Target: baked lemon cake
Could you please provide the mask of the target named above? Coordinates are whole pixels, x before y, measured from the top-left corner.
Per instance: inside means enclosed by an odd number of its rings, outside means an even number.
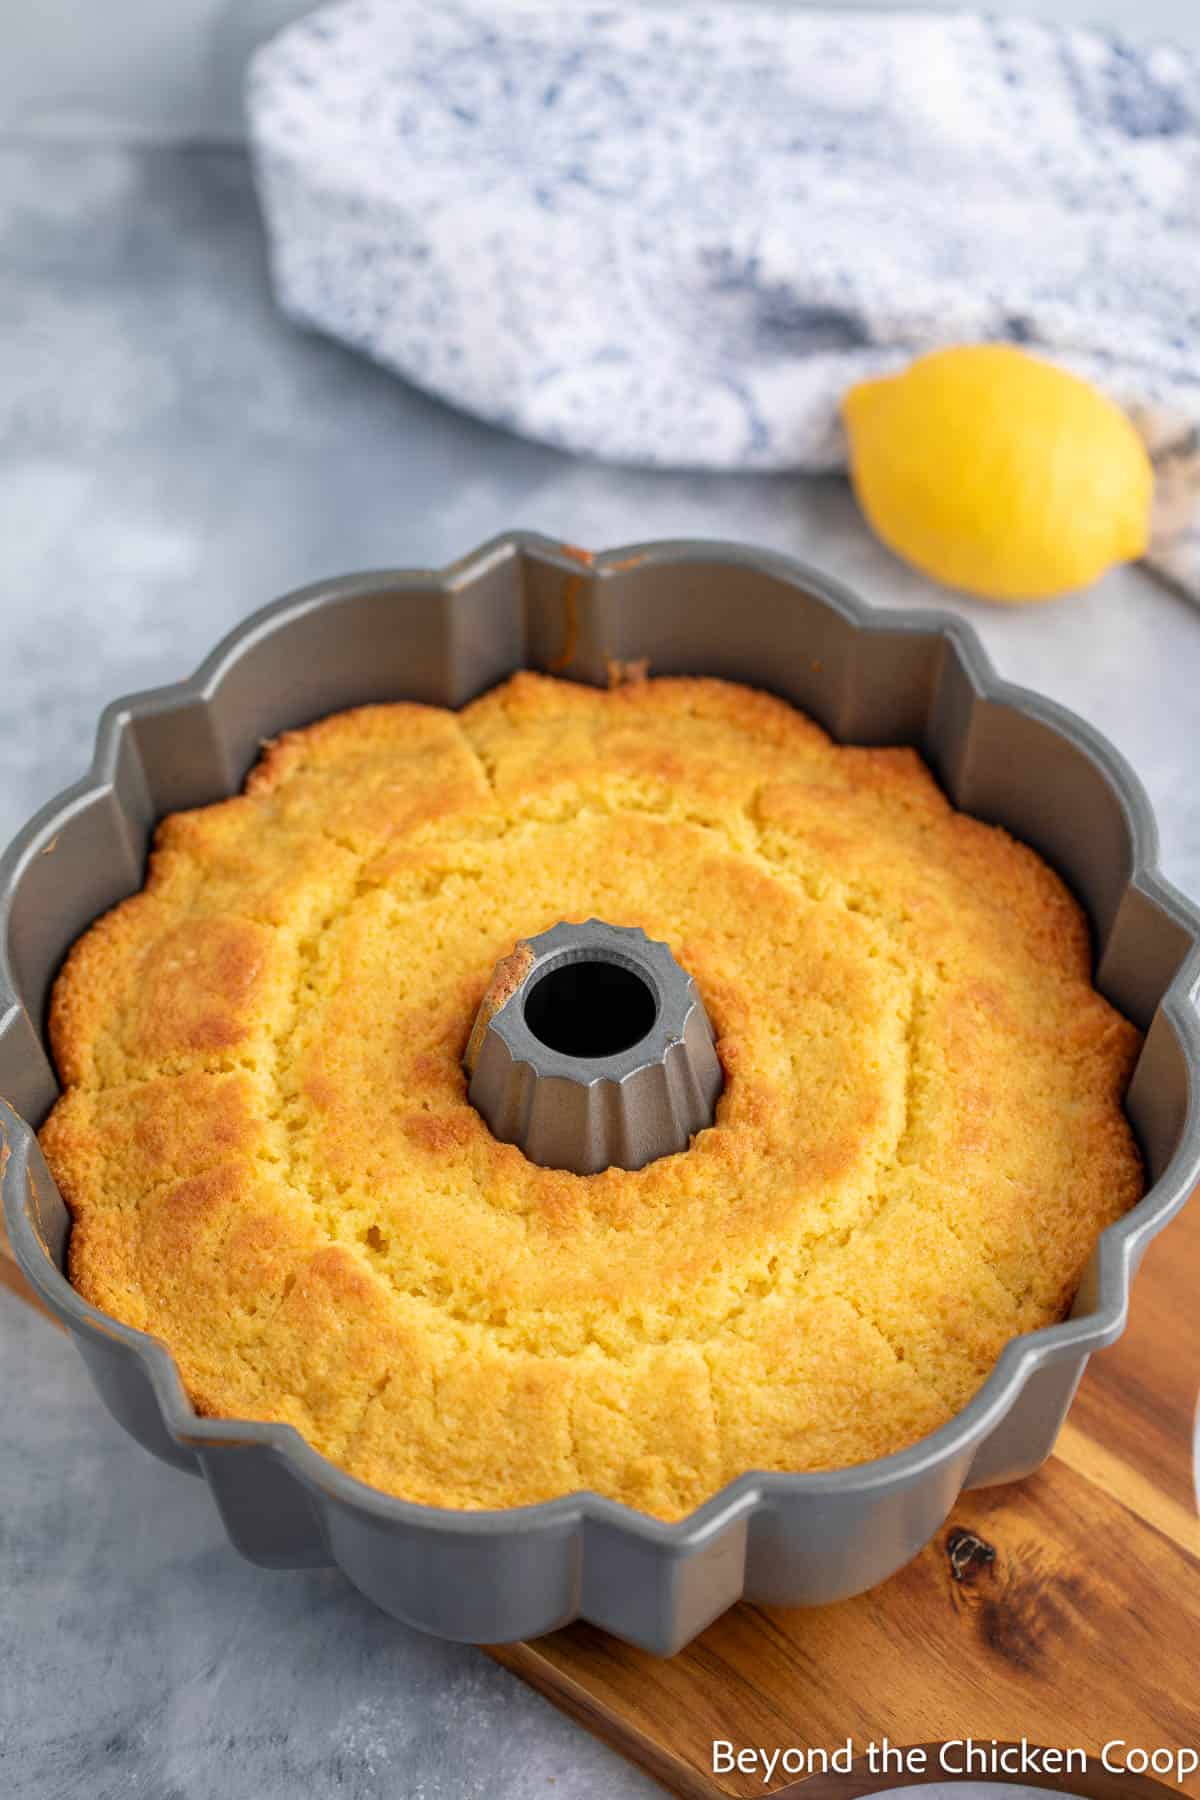
[[[286,1421],[353,1475],[394,1495],[455,1508],[509,1507],[585,1488],[676,1519],[744,1470],[828,1470],[877,1457],[920,1439],[964,1406],[1013,1335],[1065,1314],[1099,1232],[1141,1196],[1141,1162],[1121,1106],[1139,1035],[1091,987],[1084,915],[1046,864],[1003,832],[953,810],[914,751],[843,748],[787,703],[716,679],[646,679],[604,691],[523,672],[458,713],[406,703],[348,711],[270,743],[241,796],[164,820],[143,889],[100,920],[74,947],[54,988],[50,1029],[64,1089],[41,1138],[72,1215],[69,1275],[89,1301],[166,1342],[201,1413]],[[666,941],[704,996],[726,1081],[714,1121],[679,1155],[587,1176],[539,1166],[493,1135],[468,1100],[463,1053],[493,969],[519,939],[592,915]]]

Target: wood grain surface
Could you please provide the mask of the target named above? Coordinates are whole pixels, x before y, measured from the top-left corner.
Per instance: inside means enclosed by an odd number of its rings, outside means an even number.
[[[1200,1202],[1196,1199],[1152,1247],[1136,1283],[1130,1327],[1118,1345],[1094,1359],[1052,1460],[1026,1483],[965,1496],[940,1536],[914,1563],[875,1591],[837,1606],[807,1610],[735,1607],[676,1658],[664,1662],[582,1624],[536,1642],[492,1648],[489,1653],[688,1800],[771,1794],[805,1800],[847,1800],[915,1782],[914,1776],[820,1775],[712,1774],[713,1740],[767,1749],[833,1749],[847,1741],[936,1745],[965,1738],[1084,1748],[1092,1767],[1063,1779],[1061,1791],[1116,1800],[1180,1791],[1200,1798],[1200,1774],[1177,1786],[1102,1772],[1097,1753],[1113,1738],[1149,1748],[1200,1747],[1200,1521],[1197,1517],[1192,1449],[1200,1365]],[[0,1242],[0,1282],[19,1292],[24,1284]]]

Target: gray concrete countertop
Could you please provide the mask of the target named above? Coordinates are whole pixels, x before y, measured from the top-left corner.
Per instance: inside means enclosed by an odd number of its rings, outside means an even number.
[[[1200,892],[1200,609],[1128,569],[1068,603],[1011,611],[950,599],[907,572],[867,535],[841,482],[652,474],[577,463],[454,414],[335,346],[294,331],[271,309],[247,168],[237,152],[8,147],[0,148],[0,840],[87,762],[97,712],[114,694],[183,675],[245,611],[294,585],[349,567],[445,562],[505,526],[527,525],[593,548],[663,534],[753,539],[818,562],[882,604],[954,605],[977,626],[1003,674],[1046,691],[1100,723],[1138,770],[1160,815],[1164,869],[1180,886]],[[225,1543],[204,1487],[137,1452],[98,1409],[71,1348],[41,1320],[0,1294],[0,1791],[29,1800],[263,1800],[559,1796],[557,1800],[631,1800],[660,1791],[473,1650],[425,1641],[384,1618],[333,1574],[273,1575],[241,1563]]]

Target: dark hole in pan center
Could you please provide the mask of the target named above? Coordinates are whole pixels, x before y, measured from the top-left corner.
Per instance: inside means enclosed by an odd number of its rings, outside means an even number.
[[[642,976],[629,967],[599,957],[565,962],[547,971],[533,985],[524,1002],[524,1018],[532,1034],[553,1051],[576,1058],[602,1058],[618,1054],[638,1044],[653,1027],[658,1009],[654,991]]]

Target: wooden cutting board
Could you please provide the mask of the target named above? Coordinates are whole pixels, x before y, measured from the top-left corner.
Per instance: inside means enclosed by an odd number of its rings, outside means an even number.
[[[798,1800],[845,1800],[919,1782],[914,1774],[869,1775],[861,1758],[852,1774],[712,1773],[713,1740],[768,1750],[833,1750],[851,1738],[858,1751],[887,1737],[895,1746],[937,1746],[959,1738],[1083,1749],[1090,1767],[1063,1779],[1060,1791],[1112,1800],[1181,1791],[1200,1798],[1200,1773],[1162,1784],[1101,1770],[1098,1752],[1112,1739],[1152,1749],[1200,1748],[1200,1523],[1197,1519],[1192,1446],[1200,1371],[1200,1196],[1151,1248],[1135,1287],[1131,1326],[1117,1346],[1094,1359],[1051,1461],[1026,1483],[964,1497],[936,1541],[909,1567],[867,1596],[812,1611],[737,1606],[672,1661],[659,1660],[581,1624],[534,1642],[492,1648],[489,1653],[687,1800],[787,1794]],[[0,1237],[0,1283],[29,1295]],[[928,1779],[945,1779],[931,1750]],[[1015,1774],[1006,1778],[1026,1786],[1053,1785]]]

